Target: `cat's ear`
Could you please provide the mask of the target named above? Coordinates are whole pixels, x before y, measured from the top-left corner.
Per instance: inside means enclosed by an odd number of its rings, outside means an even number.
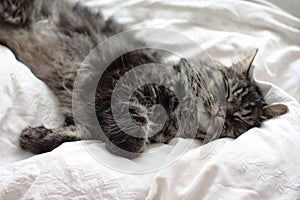
[[[284,114],[288,112],[288,107],[286,105],[280,104],[276,104],[272,105],[268,105],[263,107],[262,112],[262,116],[266,119],[270,119]]]
[[[257,55],[258,49],[254,49],[244,56],[242,56],[240,60],[232,65],[232,68],[239,73],[245,75],[247,77],[251,77],[253,65],[252,64],[256,55]]]
[[[218,59],[210,55],[209,56],[210,60],[213,62],[214,66],[221,68],[225,67],[224,66]]]

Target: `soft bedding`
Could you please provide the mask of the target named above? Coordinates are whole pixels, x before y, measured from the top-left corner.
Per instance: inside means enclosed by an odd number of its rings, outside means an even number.
[[[115,0],[89,1],[83,2],[92,7],[101,8],[106,18],[112,15],[120,22],[128,24],[131,29],[150,27],[174,30],[192,39],[210,54],[218,58],[226,64],[230,64],[230,57],[257,47],[259,52],[255,62],[254,78],[258,83],[268,103],[283,103],[289,106],[289,113],[265,122],[261,128],[253,128],[235,140],[220,139],[201,147],[196,141],[185,139],[175,139],[169,144],[152,145],[140,158],[130,160],[112,155],[105,150],[104,144],[100,141],[83,141],[66,143],[51,152],[39,155],[33,155],[22,150],[18,143],[18,136],[25,127],[43,124],[49,127],[58,127],[62,118],[57,107],[57,101],[51,91],[28,70],[25,65],[17,61],[12,52],[4,46],[0,46],[0,199],[126,199],[277,199],[300,199],[300,105],[300,19],[263,0],[243,1],[212,1],[176,0],[170,1]],[[195,56],[196,49],[186,48],[191,56]]]

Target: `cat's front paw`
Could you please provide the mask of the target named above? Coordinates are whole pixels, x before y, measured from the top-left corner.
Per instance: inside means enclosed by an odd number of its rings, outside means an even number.
[[[130,159],[136,158],[142,154],[145,148],[146,144],[146,140],[142,138],[135,138],[127,135],[126,140],[106,141],[105,146],[108,151],[115,155],[116,155]]]
[[[52,131],[46,128],[42,125],[41,126],[32,128],[33,127],[29,127],[23,130],[19,138],[20,146],[25,150],[32,152],[32,153],[37,154],[46,152],[45,150],[45,146],[42,146],[41,143],[48,134],[52,132]]]

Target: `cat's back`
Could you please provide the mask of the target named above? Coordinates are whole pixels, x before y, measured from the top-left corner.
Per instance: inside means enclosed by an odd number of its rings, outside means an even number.
[[[12,5],[2,10],[0,1],[0,43],[10,48],[19,60],[29,67],[36,76],[47,84],[50,88],[59,98],[63,107],[70,107],[71,103],[71,93],[78,69],[88,54],[101,42],[112,35],[122,31],[122,27],[117,24],[112,20],[105,20],[100,12],[96,11],[77,3],[76,4],[66,1],[55,0],[51,1],[45,0],[41,0],[23,1],[17,5],[15,10]],[[19,16],[14,16],[16,12]]]

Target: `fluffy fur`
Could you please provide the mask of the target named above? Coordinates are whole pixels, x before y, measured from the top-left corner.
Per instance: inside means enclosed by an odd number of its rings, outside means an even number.
[[[120,112],[122,129],[113,117],[111,103],[112,93],[117,82],[125,73],[142,64],[153,63],[161,63],[166,52],[150,49],[143,49],[127,53],[117,59],[110,65],[101,78],[98,84],[95,96],[95,112],[105,135],[104,139],[108,150],[115,154],[132,158],[142,153],[147,143],[159,142],[168,143],[173,137],[191,137],[203,140],[207,137],[214,140],[215,133],[219,132],[221,137],[227,137],[236,138],[251,128],[260,126],[263,121],[286,113],[288,108],[284,105],[267,105],[259,89],[251,79],[251,72],[252,63],[257,51],[252,52],[239,62],[230,67],[224,67],[217,61],[209,63],[199,59],[196,65],[184,58],[171,68],[179,73],[166,81],[178,86],[177,90],[183,94],[183,102],[179,102],[179,100],[171,89],[159,84],[147,84],[137,89],[132,95],[129,102],[120,102],[121,107],[125,103],[129,107],[130,118],[122,117],[124,113]],[[37,77],[46,83],[59,99],[62,113],[67,116],[63,127],[51,130],[43,126],[25,129],[21,134],[20,139],[21,147],[34,153],[41,153],[50,151],[64,142],[85,139],[90,132],[89,124],[75,124],[72,115],[72,97],[73,85],[80,66],[84,59],[94,47],[107,38],[123,31],[124,27],[111,20],[104,20],[102,14],[78,4],[69,3],[61,0],[0,0],[0,42],[8,47],[14,52],[18,59],[27,65]],[[169,72],[158,73],[150,69],[142,72],[137,70],[136,75],[137,80],[152,76],[157,78],[158,82],[164,83]],[[153,135],[154,127],[161,122],[153,106],[158,104],[163,106],[167,116],[158,133]],[[124,45],[133,45],[128,41],[124,41]],[[182,113],[190,113],[182,119]],[[95,58],[92,62],[96,63],[100,60]],[[91,75],[93,73],[92,69],[87,69]],[[138,126],[131,126],[132,121]],[[100,58],[102,52],[98,52]],[[89,103],[91,99],[84,103]],[[179,126],[184,128],[179,130]]]

